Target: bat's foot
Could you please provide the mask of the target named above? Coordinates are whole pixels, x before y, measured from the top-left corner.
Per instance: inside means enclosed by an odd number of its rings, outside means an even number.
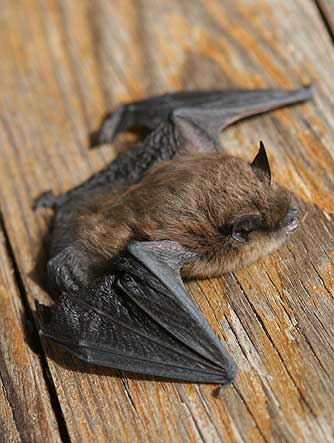
[[[213,396],[217,398],[221,398],[222,397],[229,386],[229,384],[227,385],[219,385],[213,392]]]
[[[80,289],[89,285],[91,278],[90,265],[88,257],[79,249],[72,246],[69,246],[48,261],[47,266],[48,278],[51,290],[56,291],[58,290],[66,292],[78,291]]]
[[[55,196],[52,191],[46,191],[36,198],[33,204],[33,210],[36,210],[40,208],[51,208],[53,209],[57,207],[58,199],[59,198]]]

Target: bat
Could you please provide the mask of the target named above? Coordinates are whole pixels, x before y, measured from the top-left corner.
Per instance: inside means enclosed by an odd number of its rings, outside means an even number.
[[[236,365],[201,313],[183,285],[182,278],[207,278],[239,269],[270,253],[284,243],[298,226],[298,213],[290,193],[272,181],[270,166],[263,142],[252,164],[221,152],[218,135],[227,126],[243,118],[310,99],[313,94],[310,87],[293,90],[245,90],[188,92],[172,93],[120,106],[103,121],[97,143],[112,142],[119,133],[134,126],[143,126],[151,132],[132,149],[119,155],[108,167],[89,178],[86,182],[57,197],[47,191],[36,200],[35,207],[51,207],[55,210],[47,268],[50,290],[58,294],[57,302],[50,308],[36,303],[40,334],[60,344],[82,360],[119,369],[184,381],[220,384],[224,389],[235,379]]]

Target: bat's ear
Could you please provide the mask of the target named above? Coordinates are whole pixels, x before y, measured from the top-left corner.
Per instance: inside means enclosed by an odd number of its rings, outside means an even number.
[[[262,141],[260,141],[260,147],[258,153],[251,164],[252,167],[254,171],[259,177],[261,180],[265,181],[269,185],[271,181],[271,172],[269,163],[268,159],[264,145]]]

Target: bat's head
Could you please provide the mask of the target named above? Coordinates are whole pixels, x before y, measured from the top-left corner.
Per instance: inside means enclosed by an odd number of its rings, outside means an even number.
[[[216,153],[181,156],[173,160],[162,163],[147,174],[143,181],[122,197],[121,202],[126,207],[132,206],[136,221],[132,224],[133,238],[139,240],[172,240],[197,253],[198,258],[184,269],[183,276],[208,277],[232,271],[246,266],[275,250],[286,241],[298,225],[297,212],[292,202],[292,194],[272,181],[270,167],[264,146],[261,142],[259,151],[251,164],[239,158]],[[119,209],[114,209],[112,214],[119,214]]]
[[[207,188],[207,192],[203,194],[201,208],[196,215],[197,221],[192,225],[193,244],[188,244],[199,253],[199,260],[187,268],[185,274],[197,276],[207,277],[233,271],[243,267],[272,252],[284,243],[298,226],[297,210],[294,206],[291,193],[285,189],[272,182],[269,163],[264,146],[261,142],[259,151],[251,165],[234,157],[227,157],[221,165],[217,164],[213,169],[212,174],[207,174],[212,183],[203,183]]]

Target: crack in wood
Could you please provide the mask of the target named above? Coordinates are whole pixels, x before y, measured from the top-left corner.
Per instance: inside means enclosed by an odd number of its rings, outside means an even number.
[[[284,359],[274,342],[263,320],[257,311],[255,307],[242,287],[241,283],[235,275],[236,274],[232,274],[237,284],[244,295],[247,299],[250,306],[255,315],[255,316],[267,338],[271,344],[273,348],[277,354],[282,364],[294,385],[305,405],[314,418],[317,423],[319,428],[323,433],[324,437],[328,443],[332,443],[327,439],[327,434],[317,419],[317,415],[314,411],[312,407],[307,400],[304,394],[296,383],[289,369],[286,364]]]
[[[43,350],[42,346],[36,325],[34,321],[33,315],[27,300],[26,293],[21,276],[19,272],[13,251],[2,215],[0,213],[0,228],[4,234],[6,250],[14,272],[14,276],[23,307],[25,317],[33,326],[30,339],[35,344],[43,374],[43,377],[49,394],[51,406],[53,408],[57,422],[60,435],[62,439],[63,443],[70,443],[70,439],[65,420],[61,408],[54,384],[50,375],[47,360]]]
[[[330,10],[327,6],[325,0],[314,0],[314,3],[323,22],[325,28],[333,44],[334,44],[334,29],[333,18]]]
[[[0,369],[0,385],[2,385],[5,398],[6,401],[10,408],[11,413],[15,428],[21,440],[21,436],[20,427],[18,426],[17,413],[17,409],[11,400],[11,397],[8,392],[8,387],[6,384],[2,374],[2,371]],[[5,435],[5,433],[3,429],[3,434],[0,434],[1,439],[1,435]],[[0,418],[0,422],[2,425],[1,420],[1,415]]]

